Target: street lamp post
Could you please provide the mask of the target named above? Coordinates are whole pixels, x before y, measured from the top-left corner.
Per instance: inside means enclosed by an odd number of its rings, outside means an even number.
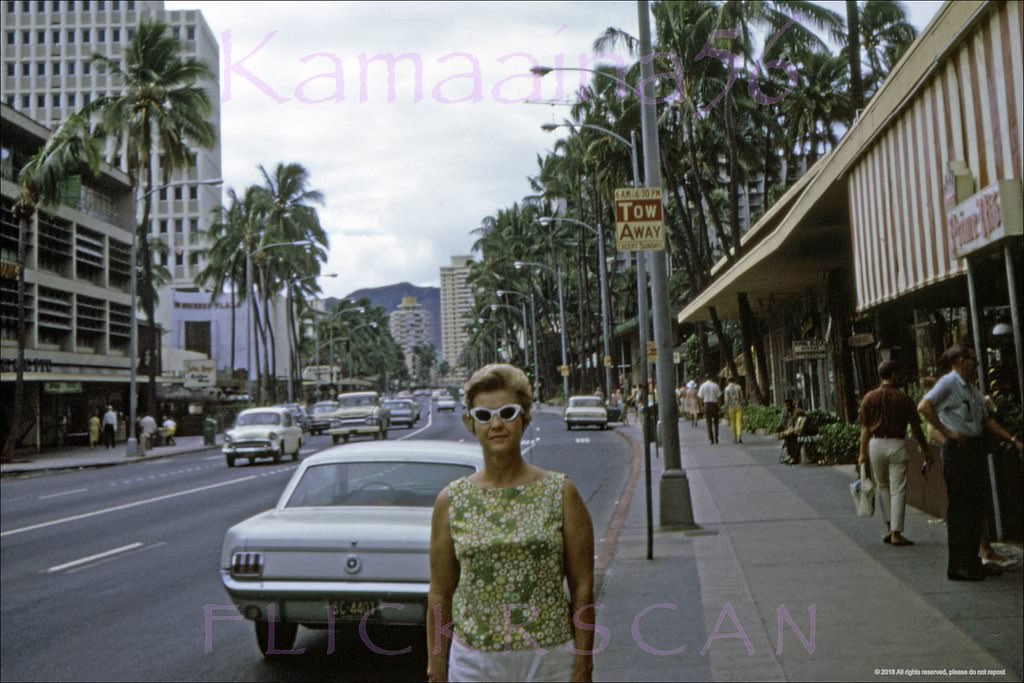
[[[292,334],[293,330],[290,330],[289,339],[289,371],[288,394],[288,403],[293,402],[293,396],[294,370],[293,363],[295,355],[295,350],[292,345],[293,341]],[[295,280],[294,284],[298,285],[299,283],[319,277],[325,277],[334,278],[338,276],[337,272],[328,274],[304,276]],[[289,288],[287,295],[289,313],[292,309],[291,289]],[[314,315],[314,334],[316,337],[317,331],[317,315]],[[319,397],[319,368],[317,374],[317,397]],[[315,349],[317,357],[317,366],[319,366],[319,347]]]
[[[521,313],[523,321],[523,343],[524,363],[527,367],[529,364],[529,353],[527,331],[527,321],[525,307],[525,302],[521,309],[518,309],[512,306],[501,304],[493,303],[488,306],[492,312],[496,311],[500,308],[510,310],[516,313]]]
[[[259,246],[251,251],[246,250],[246,296],[249,303],[247,317],[247,334],[248,338],[247,349],[247,375],[248,383],[247,392],[251,402],[252,398],[252,372],[253,344],[255,340],[255,333],[253,315],[254,302],[252,296],[252,257],[269,249],[282,246],[307,246],[313,243],[309,240],[298,240],[287,242],[280,242]]]
[[[349,372],[350,376],[354,375],[354,362],[352,356],[351,345],[351,341],[354,337],[354,333],[360,329],[368,327],[372,329],[378,329],[378,323],[374,321],[370,321],[356,326],[348,331],[350,344],[348,352],[349,366]]]
[[[536,334],[537,323],[536,319],[533,293],[527,294],[512,290],[502,290],[496,290],[496,295],[500,298],[507,294],[519,296],[529,300],[530,307],[531,333],[531,341],[533,349],[533,361],[534,383],[536,389],[539,381],[539,371],[538,350]]]
[[[347,314],[354,313],[361,314],[365,313],[365,308],[361,306],[352,308],[339,310],[334,313],[326,316],[331,319],[341,319]],[[331,376],[333,382],[334,358],[334,330],[332,326],[331,331],[331,338],[329,343],[330,351]],[[319,385],[320,373],[318,370],[317,377],[318,384],[316,389],[319,393]],[[320,344],[319,343],[319,334],[317,330],[317,342],[318,340],[317,352],[319,353]]]
[[[521,269],[526,266],[541,268],[553,273],[556,275],[558,292],[560,333],[561,357],[564,400],[568,401],[569,395],[569,383],[567,369],[568,367],[566,345],[566,333],[565,314],[562,279],[560,265],[553,269],[543,264],[531,262],[516,261],[513,265],[517,270]]]
[[[678,431],[678,411],[673,390],[675,381],[671,346],[665,260],[663,254],[650,253],[646,255],[650,262],[654,315],[655,344],[657,349],[658,402],[666,469],[661,482],[661,523],[666,526],[693,526],[693,516],[687,477],[681,466]],[[646,187],[661,187],[660,152],[657,135],[657,113],[653,98],[653,66],[650,59],[651,51],[649,4],[646,0],[638,0],[638,12],[642,91],[610,73],[584,68],[533,66],[529,72],[541,77],[553,71],[584,71],[612,79],[633,92],[640,99]],[[646,286],[641,286],[641,278],[646,279],[643,266],[644,252],[638,252],[638,290],[642,289],[640,310],[646,313]],[[639,187],[635,137],[631,136],[632,141],[634,186]],[[652,557],[650,531],[648,537],[648,558]],[[642,354],[646,355],[646,344],[642,334]],[[640,318],[641,329],[645,331],[644,320]],[[646,375],[646,360],[643,364]]]
[[[137,412],[138,335],[137,320],[137,251],[138,227],[133,225],[130,258],[130,335],[129,352],[130,356],[129,391],[129,409],[126,435],[126,457],[139,457],[138,442],[135,429]],[[138,196],[136,200],[136,206],[154,193],[172,187],[187,185],[201,186],[218,185],[223,184],[223,179],[215,179],[174,181],[152,189]],[[148,362],[155,363],[155,359],[151,358]],[[151,319],[150,326],[155,323]]]
[[[551,217],[539,218],[540,224],[545,225],[551,222],[566,222],[586,228],[597,236],[598,246],[599,272],[599,281],[601,304],[603,355],[602,363],[605,371],[605,395],[610,396],[613,390],[612,369],[610,363],[611,356],[610,341],[610,325],[608,303],[607,274],[607,266],[605,254],[603,223],[598,223],[597,229],[584,222],[569,218]]]

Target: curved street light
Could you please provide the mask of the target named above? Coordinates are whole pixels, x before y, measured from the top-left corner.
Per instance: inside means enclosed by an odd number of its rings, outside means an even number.
[[[137,252],[138,228],[132,230],[132,238],[130,256],[130,328],[129,353],[130,357],[129,390],[129,410],[125,453],[126,457],[139,457],[139,451],[135,428],[137,413],[138,332],[137,317],[138,296],[137,291]],[[173,187],[186,185],[195,186],[220,185],[224,182],[222,178],[200,180],[182,180],[170,182],[138,195],[135,202],[142,202],[155,193]],[[150,357],[149,363],[155,363],[156,359]],[[156,322],[151,320],[151,326]]]
[[[291,333],[289,336],[289,371],[288,394],[288,403],[293,402],[293,398],[294,368],[293,364],[295,352],[293,346],[293,341]],[[294,280],[294,284],[297,285],[302,282],[320,277],[329,278],[334,278],[338,277],[338,273],[327,273],[329,274],[311,275],[298,278]],[[291,312],[291,289],[289,288],[287,292],[288,300],[288,308]],[[315,392],[319,401],[319,371],[318,369],[316,384],[317,392]],[[314,334],[316,337],[318,316],[314,315]],[[317,366],[319,366],[319,347],[315,349],[317,356]],[[316,309],[311,309],[317,312]]]
[[[544,269],[552,273],[556,276],[558,291],[560,336],[561,350],[561,366],[560,370],[563,380],[563,389],[564,399],[567,403],[569,395],[568,367],[566,349],[566,331],[564,301],[562,279],[560,265],[554,269],[541,263],[516,261],[512,264],[516,270],[520,270],[524,267],[531,267]]]
[[[495,293],[498,298],[502,298],[506,295],[512,295],[521,297],[529,300],[530,306],[531,334],[533,353],[534,388],[539,397],[539,386],[537,386],[540,377],[539,373],[538,350],[536,331],[537,324],[536,319],[533,293],[527,294],[518,291],[503,289],[498,289]],[[525,311],[524,313],[524,325],[525,323]]]
[[[661,482],[661,521],[667,525],[684,524],[692,526],[694,522],[688,482],[681,465],[677,407],[673,391],[675,378],[672,357],[667,280],[667,268],[664,254],[651,252],[646,258],[650,266],[655,346],[657,350],[657,384],[659,413],[662,442],[665,453],[665,470]],[[656,104],[653,98],[653,71],[649,5],[646,0],[638,0],[639,48],[642,89],[630,85],[620,78],[610,73],[584,68],[534,66],[530,72],[537,76],[543,76],[555,70],[574,70],[585,71],[612,79],[630,90],[637,96],[641,106],[641,123],[646,186],[662,188],[661,165]],[[648,559],[653,556],[650,512],[648,508]],[[638,182],[634,163],[634,186]]]
[[[547,225],[554,222],[563,222],[583,227],[596,235],[598,244],[599,278],[601,305],[603,352],[602,364],[604,368],[605,384],[605,395],[610,397],[613,392],[610,341],[610,326],[608,304],[607,273],[607,264],[605,258],[605,249],[603,224],[599,222],[597,229],[584,222],[572,218],[550,217],[542,217],[537,220],[542,225]]]
[[[247,392],[251,402],[252,398],[252,361],[253,345],[255,338],[255,332],[252,311],[254,303],[252,299],[252,257],[269,249],[284,246],[308,246],[313,243],[310,239],[285,242],[280,242],[262,245],[251,251],[246,251],[246,295],[249,300],[247,316],[247,334],[248,338],[247,351],[247,377],[248,383]]]

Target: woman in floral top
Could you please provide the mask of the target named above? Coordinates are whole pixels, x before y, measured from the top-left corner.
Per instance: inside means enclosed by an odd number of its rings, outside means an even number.
[[[522,680],[591,681],[594,623],[593,594],[593,533],[590,515],[575,486],[562,474],[544,470],[524,461],[520,442],[531,417],[532,391],[524,372],[510,365],[491,364],[476,371],[464,388],[467,411],[463,418],[466,428],[481,442],[484,458],[483,470],[450,484],[439,496],[434,508],[430,549],[431,577],[428,599],[428,681]],[[569,596],[562,586],[568,581]]]

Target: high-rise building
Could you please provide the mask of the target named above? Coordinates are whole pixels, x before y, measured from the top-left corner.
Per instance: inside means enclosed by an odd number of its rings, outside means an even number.
[[[453,374],[465,373],[465,367],[460,370],[462,353],[468,339],[468,333],[465,328],[473,308],[474,298],[466,281],[470,271],[472,256],[452,256],[450,265],[440,267],[441,293],[442,355]]]
[[[183,55],[204,62],[215,77],[203,83],[213,107],[209,118],[218,139],[212,150],[196,149],[196,166],[171,176],[170,183],[221,178],[219,67],[219,48],[211,31],[199,10],[165,10],[163,1],[98,0],[48,1],[7,0],[3,5],[3,75],[0,96],[6,104],[46,126],[55,128],[67,115],[99,97],[116,94],[121,84],[102,64],[89,61],[95,53],[118,61],[142,19],[163,21],[184,46]],[[169,247],[161,262],[171,274],[171,282],[161,290],[157,322],[169,329],[174,326],[171,290],[196,291],[195,276],[205,265],[202,252],[214,209],[221,204],[221,188],[214,186],[190,186],[184,184],[155,192],[150,232]],[[112,160],[117,161],[117,150],[110,149]]]
[[[406,366],[411,375],[415,372],[415,367],[413,350],[418,346],[431,344],[431,317],[429,312],[419,303],[415,297],[403,297],[400,305],[389,314],[389,329],[393,338],[402,349]]]

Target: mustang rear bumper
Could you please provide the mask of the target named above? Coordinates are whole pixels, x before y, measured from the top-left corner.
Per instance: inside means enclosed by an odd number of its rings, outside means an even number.
[[[231,576],[229,571],[221,569],[222,584],[240,612],[249,618],[265,618],[269,604],[275,605],[275,617],[278,621],[317,625],[325,625],[332,621],[357,621],[366,614],[350,618],[331,616],[331,603],[364,601],[377,607],[366,618],[371,621],[399,624],[425,624],[428,582],[408,582],[261,580],[238,580]]]

